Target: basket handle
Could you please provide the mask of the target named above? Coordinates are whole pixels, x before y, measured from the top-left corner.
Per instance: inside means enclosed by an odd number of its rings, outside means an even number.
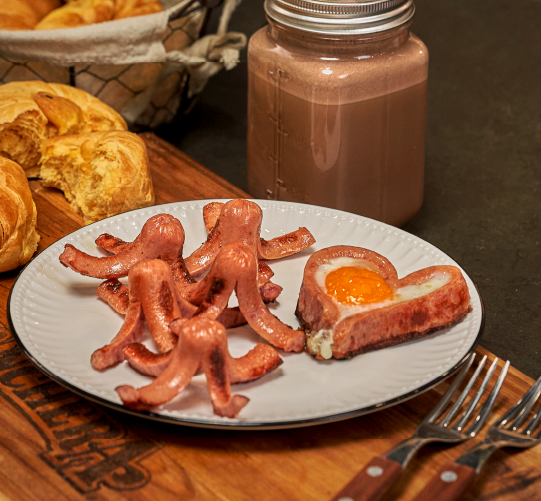
[[[201,91],[209,78],[223,68],[230,69],[237,64],[239,51],[247,44],[246,36],[241,33],[226,32],[230,17],[241,0],[226,0],[225,6],[220,19],[218,34],[214,35],[208,35],[195,41],[192,46],[185,50],[170,51],[166,53],[166,64],[162,68],[160,74],[154,83],[127,103],[121,112],[122,115],[128,123],[134,123],[147,105],[149,100],[157,88],[172,74],[178,71],[180,66],[184,66],[188,74],[188,98]],[[181,13],[176,12],[170,18],[183,16],[188,12],[194,12],[201,8],[212,9],[222,4],[225,0],[191,0],[188,5],[183,6]],[[214,58],[209,58],[207,53],[212,50]],[[198,3],[198,7],[193,6]]]
[[[223,0],[191,0],[179,11],[172,14],[171,15],[168,20],[170,22],[193,13],[203,9],[214,9],[220,6],[223,2]]]

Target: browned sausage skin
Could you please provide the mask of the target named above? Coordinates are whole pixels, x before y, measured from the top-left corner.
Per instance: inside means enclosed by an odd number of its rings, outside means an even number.
[[[156,344],[162,353],[172,350],[177,341],[177,337],[169,329],[169,324],[175,319],[184,315],[176,296],[176,290],[171,270],[167,263],[155,259],[140,261],[131,268],[129,274],[129,281],[131,298],[136,297],[141,304],[149,329]]]
[[[283,363],[276,350],[267,344],[259,343],[244,356],[237,358],[229,357],[229,375],[231,383],[241,383],[250,381],[259,378],[275,369]],[[141,343],[133,343],[128,345],[123,349],[126,359],[131,367],[142,374],[156,377],[163,373],[169,364],[174,352],[163,353],[157,354],[152,352]],[[181,329],[184,324],[183,320],[175,320],[170,326],[171,330],[178,335]]]
[[[96,295],[106,302],[116,311],[122,314],[126,314],[129,304],[129,288],[117,279],[110,279],[101,283],[96,292]],[[228,308],[221,313],[219,320],[228,328],[244,325],[246,321],[237,306],[234,308]],[[259,287],[259,292],[264,303],[271,303],[275,301],[282,291],[282,287],[270,281]],[[177,281],[176,284],[178,293],[177,300],[181,301],[183,294],[187,294],[189,288],[179,288]],[[184,316],[189,318],[192,314],[186,313]],[[184,305],[185,308],[190,308],[190,305]],[[195,306],[192,311],[195,312],[196,308]]]
[[[234,199],[224,204],[216,202],[207,205],[208,209],[203,211],[204,221],[209,234],[205,242],[185,260],[188,269],[191,275],[196,277],[201,275],[208,270],[220,247],[233,242],[241,242],[245,245],[260,259],[277,259],[297,253],[315,243],[315,239],[305,227],[295,231],[268,241],[261,239],[260,232],[263,214],[261,208],[254,202],[244,199]]]
[[[182,250],[184,242],[184,231],[180,221],[168,214],[160,214],[152,217],[145,223],[139,236],[132,242],[126,242],[109,234],[102,234],[95,240],[98,246],[114,254],[103,258],[90,256],[68,243],[59,259],[63,265],[85,275],[109,280],[98,288],[97,295],[109,303],[117,312],[126,313],[128,306],[128,290],[115,279],[127,276],[131,267],[141,260],[159,258],[169,264],[180,296],[185,296],[191,288],[197,288],[197,283],[189,271],[191,269],[195,276],[201,275],[210,268],[220,248],[228,243],[241,242],[249,248],[257,255],[263,255],[268,259],[275,259],[293,254],[313,244],[315,240],[307,230],[302,228],[297,231],[269,241],[259,238],[262,216],[262,211],[258,205],[248,200],[237,199],[224,204],[219,202],[208,204],[203,211],[206,227],[213,225],[208,240],[185,261],[182,257]],[[270,282],[273,272],[266,263],[258,260],[258,286],[264,303],[274,302],[283,288]],[[227,318],[232,318],[232,314],[227,314]]]
[[[240,310],[249,324],[256,332],[273,345],[286,351],[302,351],[304,343],[304,335],[302,331],[295,330],[284,324],[273,315],[269,311],[262,300],[257,285],[257,260],[248,247],[239,242],[235,242],[225,245],[219,252],[208,274],[195,288],[191,288],[189,294],[185,297],[191,302],[200,306],[196,315],[211,316],[215,318],[216,312],[222,312],[226,305],[232,292],[236,292]]]
[[[99,370],[103,370],[120,362],[124,359],[122,350],[126,345],[139,339],[142,331],[140,323],[147,321],[150,332],[161,353],[166,353],[172,350],[177,342],[177,337],[169,328],[169,324],[176,318],[190,318],[198,312],[198,306],[192,304],[178,294],[170,267],[163,261],[154,259],[140,261],[133,266],[129,272],[129,298],[124,324],[120,331],[111,344],[97,351],[93,359],[92,365]],[[223,308],[207,313],[207,316],[222,322],[226,328],[235,327],[247,323],[239,308],[226,308],[227,300]],[[103,283],[98,289],[98,294],[106,300],[119,311],[125,307],[125,301],[116,296],[117,292],[128,289],[116,279],[112,279]],[[106,357],[102,354],[113,351],[114,355]],[[138,309],[131,309],[132,302]]]
[[[200,367],[206,375],[207,385],[215,414],[231,418],[235,417],[248,402],[248,398],[238,395],[232,395],[230,387],[230,373],[231,357],[228,351],[226,330],[221,324],[208,318],[196,317],[179,323],[177,331],[180,340],[171,355],[171,359],[165,370],[150,384],[139,389],[126,385],[120,386],[116,389],[125,406],[134,409],[148,409],[168,402],[184,390]]]
[[[131,301],[123,324],[120,330],[112,341],[107,345],[95,351],[91,356],[91,364],[94,369],[101,371],[112,367],[118,364],[124,360],[123,348],[127,345],[140,340],[145,328],[145,321],[142,307],[140,301]]]
[[[460,270],[453,266],[432,266],[418,271],[399,279],[395,268],[386,258],[375,252],[362,248],[347,246],[335,246],[318,251],[311,256],[306,265],[296,310],[296,314],[306,331],[308,351],[318,358],[328,358],[321,355],[323,351],[317,341],[324,338],[329,343],[332,354],[327,350],[328,355],[338,359],[350,358],[358,354],[394,345],[414,339],[420,338],[461,321],[471,310],[468,286]],[[374,309],[369,309],[344,316],[339,305],[318,283],[316,276],[318,269],[336,259],[345,257],[355,259],[356,266],[374,271],[383,278],[395,293],[406,286],[422,286],[435,277],[440,277],[442,284],[430,292],[411,299],[392,301]]]
[[[204,243],[189,256],[185,260],[189,273],[196,277],[206,272],[210,267],[221,247],[231,242],[241,242],[255,253],[257,251],[257,247],[262,219],[262,211],[258,205],[248,200],[242,199],[234,199],[223,205],[217,221]]]
[[[167,353],[155,353],[150,350],[142,343],[132,343],[127,345],[122,349],[126,360],[131,367],[141,374],[156,377],[163,373],[169,364],[173,352],[171,351]]]
[[[100,258],[91,256],[77,249],[70,244],[66,244],[64,252],[59,257],[61,264],[83,275],[104,279],[119,278],[127,276],[130,269],[135,263],[144,259],[151,259],[160,258],[171,266],[174,272],[182,273],[183,267],[178,265],[182,258],[182,251],[185,235],[181,222],[169,214],[160,214],[150,218],[144,225],[140,234],[132,243],[126,243],[117,254]],[[179,274],[178,279],[184,282],[185,278]]]
[[[129,287],[114,278],[113,279],[109,279],[101,283],[96,292],[96,295],[105,301],[116,311],[122,314],[126,314],[129,306]]]
[[[315,243],[315,238],[304,226],[295,231],[270,240],[260,239],[258,247],[258,255],[259,259],[274,260],[289,256],[309,247]]]
[[[117,254],[125,250],[131,246],[133,246],[133,243],[123,241],[122,239],[118,238],[106,233],[99,236],[95,241],[96,245],[101,248],[113,254]]]
[[[203,207],[203,217],[207,233],[210,233],[216,224],[222,209],[225,204],[222,202],[212,202],[207,204]]]
[[[129,287],[130,293],[128,313],[130,312],[133,301],[141,315],[147,322],[153,338],[162,354],[172,351],[178,340],[169,327],[173,319],[199,317],[221,320],[227,326],[238,325],[245,319],[256,332],[273,345],[286,351],[302,351],[304,344],[304,333],[284,324],[269,312],[262,299],[257,286],[257,261],[253,253],[240,242],[225,245],[220,251],[206,277],[194,286],[191,284],[184,286],[189,289],[184,295],[179,292],[180,285],[174,282],[170,267],[161,260],[144,260],[137,263],[129,270]],[[115,364],[123,360],[123,348],[128,344],[137,340],[129,327],[134,323],[133,317],[127,315],[124,326],[109,347],[104,347],[100,353],[114,349],[115,358],[100,358],[96,354],[94,366],[100,370],[107,368],[107,363]],[[238,309],[226,309],[232,292],[236,292],[239,305]]]
[[[303,228],[268,241],[260,238],[262,215],[261,208],[253,202],[243,199],[234,199],[225,204],[219,203],[208,204],[204,213],[205,223],[210,232],[206,241],[185,260],[181,259],[184,240],[184,231],[180,221],[168,214],[160,214],[152,217],[145,223],[139,236],[132,242],[127,242],[108,234],[100,235],[96,240],[96,245],[114,254],[103,258],[94,257],[80,251],[70,244],[66,244],[65,249],[59,258],[62,264],[81,274],[98,278],[108,279],[125,277],[133,264],[143,259],[161,258],[171,266],[175,280],[181,283],[195,283],[194,277],[200,276],[209,269],[220,248],[228,243],[241,242],[253,251],[259,259],[277,259],[294,254],[312,245],[316,241],[307,229]],[[259,263],[260,286],[269,281],[273,273],[265,263]]]

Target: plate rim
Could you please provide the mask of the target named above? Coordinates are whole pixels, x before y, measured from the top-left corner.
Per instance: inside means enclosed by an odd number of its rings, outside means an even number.
[[[11,333],[17,344],[27,358],[44,374],[51,379],[79,396],[105,407],[137,417],[172,424],[209,429],[232,430],[265,430],[290,429],[331,423],[358,417],[385,409],[404,402],[431,389],[455,373],[477,348],[484,331],[486,315],[483,299],[475,282],[469,277],[478,295],[481,309],[479,330],[474,341],[468,350],[463,356],[452,368],[421,386],[397,397],[359,409],[318,417],[271,422],[217,421],[169,416],[149,411],[136,411],[129,409],[122,405],[92,394],[65,380],[45,367],[30,352],[18,334],[12,319],[11,310],[12,295],[16,285],[27,267],[39,256],[50,247],[62,239],[68,237],[78,231],[111,218],[147,209],[151,209],[178,204],[200,203],[214,201],[228,201],[232,198],[226,198],[220,199],[214,198],[164,203],[121,213],[81,227],[59,238],[25,264],[12,285],[9,292],[6,311],[8,323]],[[430,245],[450,258],[464,270],[457,261],[448,254],[424,239],[404,230],[367,217],[335,209],[307,204],[300,204],[362,218],[400,230]],[[295,203],[293,202],[255,199],[251,198],[252,201],[284,203]]]

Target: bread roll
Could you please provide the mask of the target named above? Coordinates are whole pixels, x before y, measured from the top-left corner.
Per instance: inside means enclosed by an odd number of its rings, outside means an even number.
[[[38,14],[40,19],[42,18],[54,9],[58,8],[62,6],[64,2],[60,0],[24,0],[27,4],[31,6],[34,11]]]
[[[7,30],[32,30],[42,18],[54,9],[60,7],[61,3],[60,0],[2,0],[0,3],[0,29]]]
[[[61,8],[56,9],[43,18],[35,27],[36,30],[45,30],[78,27],[112,20],[115,13],[115,0],[72,0]]]
[[[0,157],[0,273],[14,269],[28,262],[36,250],[40,237],[36,231],[37,215],[36,209],[26,177],[22,168],[13,161]]]
[[[40,176],[44,185],[60,189],[75,209],[83,214],[85,225],[122,212],[154,204],[154,194],[148,164],[148,158],[145,144],[137,135],[123,131],[110,131],[85,134],[61,136],[46,140],[43,146]]]
[[[163,11],[163,8],[159,0],[116,0],[116,8],[114,16],[114,19],[119,19],[155,13]]]
[[[45,139],[65,134],[86,133],[95,131],[126,130],[127,126],[122,117],[114,110],[96,98],[79,89],[61,84],[52,84],[36,81],[34,82],[13,82],[0,86],[0,156],[14,160],[24,169],[28,177],[38,176],[39,172],[39,162],[42,143]]]
[[[5,30],[31,30],[38,22],[40,18],[34,10],[29,6],[25,0],[3,0],[5,1],[0,3],[0,29]]]

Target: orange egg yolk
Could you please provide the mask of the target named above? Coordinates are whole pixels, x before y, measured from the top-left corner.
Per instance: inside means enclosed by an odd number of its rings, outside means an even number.
[[[384,279],[374,272],[363,268],[351,267],[342,267],[328,273],[325,280],[325,284],[327,289],[327,293],[339,302],[345,304],[355,304],[360,305],[374,303],[393,298],[393,292]]]

